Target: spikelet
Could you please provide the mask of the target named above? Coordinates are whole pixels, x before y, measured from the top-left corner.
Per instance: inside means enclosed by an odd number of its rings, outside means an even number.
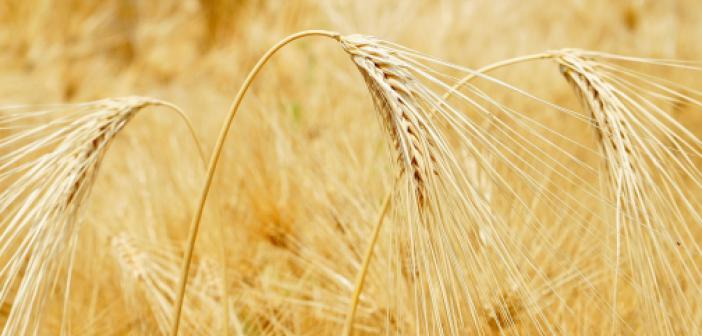
[[[702,190],[702,174],[695,163],[701,156],[701,142],[661,108],[668,101],[685,97],[663,80],[606,62],[615,59],[627,61],[625,57],[574,50],[563,50],[555,53],[561,72],[571,85],[591,115],[607,168],[611,201],[609,208],[613,210],[615,223],[611,323],[614,332],[618,333],[628,329],[643,332],[652,331],[657,334],[675,334],[696,322],[695,309],[687,298],[702,294],[699,285],[702,278],[697,259],[679,250],[683,240],[687,251],[700,250],[696,236],[701,223],[699,206],[694,205]],[[638,303],[635,314],[637,319],[623,320],[621,316],[634,314],[619,305],[626,292],[633,293]],[[632,61],[669,66],[661,61],[628,59]]]
[[[450,90],[451,84],[444,81],[454,76],[441,72],[445,69],[468,73],[472,70],[451,65],[386,41],[363,35],[347,35],[339,39],[364,79],[375,106],[399,156],[400,170],[412,187],[412,194],[400,192],[399,196],[406,195],[402,203],[402,196],[394,202],[395,216],[402,225],[388,229],[392,233],[385,237],[393,254],[386,274],[389,287],[410,292],[395,297],[404,297],[403,301],[390,299],[382,311],[386,311],[397,332],[427,334],[459,334],[469,332],[480,333],[490,328],[489,317],[482,312],[484,303],[500,295],[502,284],[496,280],[484,286],[474,286],[479,274],[484,274],[492,280],[509,275],[514,282],[515,305],[524,305],[534,299],[527,297],[525,281],[517,271],[517,261],[507,249],[504,238],[496,237],[490,251],[499,255],[500,263],[491,262],[478,245],[485,232],[493,232],[506,225],[492,209],[490,192],[495,172],[488,162],[489,155],[482,155],[484,148],[494,148],[495,144],[463,109],[471,109],[484,116],[490,114],[479,100],[468,96],[489,97],[475,88],[457,94],[459,104],[451,104],[434,90]],[[536,327],[545,330],[538,311],[529,307],[522,309],[523,318]],[[460,158],[455,154],[458,149],[464,154]]]
[[[81,206],[89,191],[103,156],[110,142],[138,111],[148,106],[163,105],[161,101],[138,97],[111,99],[75,105],[49,106],[45,110],[29,112],[27,108],[15,107],[4,109],[0,113],[0,129],[8,131],[8,135],[0,139],[0,184],[3,188],[0,194],[0,257],[3,265],[0,271],[0,302],[11,305],[8,321],[3,327],[3,335],[33,334],[39,331],[42,308],[52,294],[51,289],[62,266],[76,242]],[[69,277],[62,285],[66,285],[66,298],[70,285],[70,268]]]
[[[633,131],[627,123],[624,109],[626,108],[615,94],[612,86],[597,74],[591,63],[572,52],[565,52],[559,59],[561,73],[572,86],[584,105],[586,105],[591,114],[592,120],[603,151],[607,159],[606,163],[610,173],[610,178],[614,179],[620,175],[625,175],[624,180],[633,180],[637,178],[633,161],[634,157],[631,138]]]
[[[361,73],[372,96],[376,109],[379,114],[399,156],[401,173],[409,172],[415,187],[416,196],[421,208],[427,201],[426,185],[432,174],[436,174],[435,166],[436,162],[433,153],[436,149],[433,143],[432,135],[427,131],[428,126],[417,102],[417,93],[413,90],[418,84],[407,69],[405,64],[394,57],[385,49],[378,47],[373,38],[361,35],[349,35],[340,38],[345,51],[349,54]]]
[[[177,253],[169,249],[151,245],[134,238],[126,233],[121,233],[111,238],[112,252],[122,274],[122,287],[125,300],[129,305],[144,332],[153,333],[156,329],[161,334],[167,334],[171,321],[171,315],[174,308],[175,288],[178,273],[179,259]],[[210,259],[204,259],[198,266],[198,270],[188,291],[188,303],[185,307],[184,333],[201,335],[214,334],[220,325],[218,321],[221,295],[221,278],[217,277],[216,263]],[[148,321],[153,321],[156,326],[149,326]],[[153,319],[145,319],[146,315]]]

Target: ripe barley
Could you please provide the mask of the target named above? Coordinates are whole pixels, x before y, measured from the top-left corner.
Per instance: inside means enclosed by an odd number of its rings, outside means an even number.
[[[700,142],[693,136],[688,138],[685,132],[676,133],[675,127],[684,130],[681,125],[664,115],[652,100],[673,92],[656,82],[653,91],[647,92],[642,85],[652,85],[640,79],[628,77],[618,72],[616,67],[604,63],[597,55],[575,50],[564,50],[556,53],[561,72],[572,86],[591,115],[608,169],[610,206],[614,211],[614,255],[612,279],[611,331],[616,332],[629,326],[619,316],[625,313],[619,304],[626,290],[632,292],[641,302],[639,314],[656,334],[674,334],[678,323],[693,323],[689,312],[693,310],[686,298],[685,283],[697,283],[701,275],[693,260],[680,254],[672,242],[691,234],[691,224],[699,221],[698,210],[688,202],[699,188],[700,171],[692,162]],[[672,271],[671,264],[683,264],[687,272]],[[693,239],[689,244],[698,249]]]
[[[157,100],[139,97],[109,99],[83,104],[53,107],[42,111],[28,112],[14,107],[0,118],[0,125],[14,133],[0,140],[0,183],[7,186],[0,194],[0,212],[4,214],[0,220],[0,250],[4,267],[0,270],[0,302],[11,304],[8,320],[3,329],[3,335],[32,334],[39,331],[42,309],[51,294],[51,288],[63,263],[69,258],[68,279],[61,284],[65,286],[65,308],[68,308],[68,293],[70,289],[70,252],[76,243],[79,221],[78,216],[109,144],[137,112],[148,106],[169,105]],[[47,117],[52,119],[38,125],[26,126]]]
[[[122,288],[125,300],[130,306],[138,325],[143,328],[142,332],[153,333],[156,329],[162,334],[166,334],[170,323],[170,315],[173,309],[175,296],[174,291],[178,278],[178,255],[173,251],[148,244],[138,240],[125,233],[121,233],[111,238],[112,252],[122,273]],[[214,321],[221,315],[216,311],[219,306],[218,297],[221,293],[221,278],[217,277],[216,265],[213,260],[205,259],[199,268],[189,289],[189,300],[184,327],[188,334],[210,334],[214,333],[220,322]],[[155,323],[155,327],[149,326],[149,322]]]
[[[361,35],[348,35],[340,38],[345,51],[349,54],[361,73],[372,96],[376,109],[379,114],[399,156],[401,173],[408,171],[414,182],[416,197],[421,209],[427,201],[427,185],[430,175],[436,174],[436,160],[433,153],[436,149],[431,135],[427,130],[428,126],[419,106],[414,86],[419,85],[410,72],[406,64],[395,57],[386,49],[379,47],[373,38]]]
[[[472,86],[467,92],[453,91],[459,99],[459,103],[451,103],[433,90],[437,89],[450,90],[452,85],[443,81],[453,76],[442,73],[439,69],[455,70],[465,73],[475,72],[425,56],[398,45],[371,37],[359,35],[349,35],[340,37],[341,43],[361,73],[370,92],[376,108],[399,156],[401,174],[406,172],[414,192],[396,205],[399,211],[395,213],[406,224],[389,229],[394,233],[388,242],[394,251],[397,274],[389,274],[388,278],[396,288],[406,288],[412,292],[412,301],[391,303],[389,309],[397,323],[409,315],[398,330],[416,330],[420,333],[435,333],[458,334],[471,330],[476,332],[490,327],[482,321],[479,302],[492,296],[495,284],[489,289],[467,284],[480,272],[491,273],[493,279],[506,270],[515,274],[516,264],[499,239],[490,248],[503,257],[501,265],[486,264],[480,251],[471,243],[478,240],[479,232],[505,225],[494,212],[490,203],[490,196],[483,187],[485,183],[475,179],[476,173],[485,169],[494,175],[494,167],[488,164],[489,153],[481,154],[483,145],[487,150],[495,150],[497,144],[489,134],[468,117],[463,108],[471,108],[486,116],[489,112],[476,97],[489,97]],[[539,327],[538,310],[525,309],[520,312],[525,319]],[[344,327],[346,336],[351,333],[354,309],[357,303],[354,299]],[[530,299],[517,289],[518,296],[514,302],[523,302]],[[455,154],[458,145],[464,154],[462,160]],[[375,243],[379,228],[375,227],[371,244]],[[466,161],[474,162],[474,167],[463,166]],[[515,276],[517,284],[522,285],[524,281]],[[463,216],[460,220],[452,215],[459,213]],[[407,247],[404,254],[400,246]],[[356,289],[353,298],[359,296]]]
[[[572,52],[567,52],[558,58],[561,72],[566,79],[573,87],[576,93],[580,97],[581,101],[589,110],[601,145],[606,158],[606,163],[609,168],[611,178],[615,178],[620,174],[624,174],[631,179],[636,179],[636,174],[632,160],[633,154],[631,138],[633,131],[627,124],[625,115],[622,109],[626,108],[615,94],[611,85],[605,82],[603,78],[598,75],[591,63]]]

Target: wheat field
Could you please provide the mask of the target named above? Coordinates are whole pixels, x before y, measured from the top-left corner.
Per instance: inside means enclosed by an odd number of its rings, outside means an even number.
[[[699,335],[702,331],[702,21],[702,3],[695,0],[566,0],[312,1],[236,0],[90,1],[0,0],[0,251],[0,329],[3,335]]]

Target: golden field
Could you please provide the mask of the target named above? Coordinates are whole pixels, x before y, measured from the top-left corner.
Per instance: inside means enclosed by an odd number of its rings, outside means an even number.
[[[495,335],[694,335],[702,333],[702,92],[702,3],[692,0],[556,1],[552,0],[332,1],[169,0],[157,1],[0,0],[0,235],[0,319],[4,335],[148,335],[173,333],[183,264],[218,135],[233,107],[239,107],[212,177],[187,278],[179,328],[180,335],[335,335],[340,334]],[[238,105],[232,104],[248,74],[268,49],[291,34],[318,29],[323,31],[284,44],[259,71]],[[200,144],[193,140],[186,118]]]

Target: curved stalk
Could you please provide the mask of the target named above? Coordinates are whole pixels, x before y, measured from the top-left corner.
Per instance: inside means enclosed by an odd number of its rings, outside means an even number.
[[[177,336],[182,312],[182,308],[188,276],[195,244],[197,238],[206,200],[209,194],[215,171],[221,156],[223,146],[234,118],[242,101],[252,82],[261,69],[279,49],[293,41],[304,37],[313,36],[319,36],[328,37],[337,40],[340,38],[340,34],[335,32],[319,30],[308,30],[291,35],[285,38],[272,47],[260,58],[256,64],[250,71],[239,90],[230,108],[224,124],[221,129],[214,149],[211,155],[207,171],[206,179],[202,189],[196,210],[190,225],[189,233],[179,281],[175,307],[170,336]]]
[[[162,105],[171,109],[179,115],[179,116],[186,125],[197,148],[198,153],[203,169],[205,169],[207,164],[206,157],[204,153],[202,144],[195,131],[195,129],[190,118],[177,106],[173,104],[166,102],[161,102]]]
[[[228,278],[226,271],[227,259],[225,241],[225,228],[224,223],[220,222],[218,226],[220,239],[219,240],[219,244],[220,254],[219,259],[222,266],[221,274],[222,284],[222,291],[221,295],[224,308],[222,313],[223,317],[223,335],[229,335],[229,298],[227,290]],[[164,102],[164,106],[172,109],[177,113],[187,126],[197,148],[202,167],[203,170],[207,169],[207,163],[202,144],[200,140],[197,136],[194,127],[190,118],[177,106],[168,102]]]
[[[442,95],[442,103],[445,104],[448,98],[464,85],[476,77],[481,76],[486,73],[503,67],[528,61],[551,58],[555,56],[552,52],[541,53],[517,57],[493,63],[487,65],[474,71],[464,77],[451,87],[450,90]],[[432,112],[429,117],[433,116]],[[437,112],[434,109],[433,112]]]

